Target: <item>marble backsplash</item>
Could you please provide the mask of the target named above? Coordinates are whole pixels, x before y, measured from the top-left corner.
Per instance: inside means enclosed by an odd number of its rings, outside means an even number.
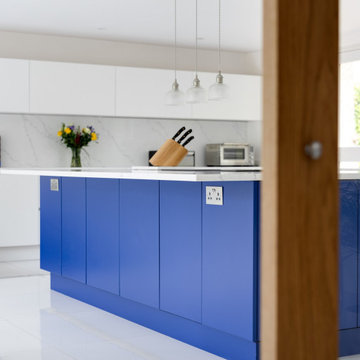
[[[247,122],[186,120],[148,119],[69,116],[42,115],[0,114],[0,126],[2,167],[69,167],[72,153],[62,144],[57,136],[57,132],[63,122],[69,125],[78,125],[82,127],[92,125],[99,134],[99,142],[91,144],[82,151],[82,166],[87,167],[125,167],[135,165],[147,165],[148,151],[159,148],[165,140],[173,136],[180,127],[192,128],[195,139],[189,146],[189,150],[194,150],[196,154],[196,166],[203,166],[205,162],[204,148],[206,143],[229,142],[247,142]]]

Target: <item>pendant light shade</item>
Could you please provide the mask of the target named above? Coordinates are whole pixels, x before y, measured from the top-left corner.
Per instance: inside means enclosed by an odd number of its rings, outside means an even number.
[[[209,91],[209,100],[221,100],[225,99],[229,97],[229,88],[223,81],[223,76],[220,70],[218,74],[216,77],[216,83],[210,86]]]
[[[173,82],[171,90],[166,93],[165,98],[165,104],[173,106],[180,105],[184,104],[185,100],[185,94],[180,90],[178,81],[177,80],[177,0],[174,0],[174,82]]]
[[[218,0],[218,4],[219,8],[218,13],[219,18],[218,21],[218,27],[219,25],[218,32],[218,73],[216,77],[216,82],[212,85],[210,86],[209,91],[209,100],[215,101],[217,100],[221,100],[225,99],[229,97],[229,90],[228,86],[224,83],[224,78],[221,71],[221,66],[222,68],[221,61],[221,0]]]
[[[207,93],[205,89],[200,86],[200,82],[197,73],[193,82],[193,86],[187,90],[186,95],[186,102],[189,103],[193,103],[191,104],[205,102],[207,101]]]
[[[180,105],[184,104],[185,100],[185,94],[179,89],[179,85],[176,79],[175,79],[173,84],[172,85],[172,89],[166,93],[165,101],[166,105],[171,105],[173,106]]]
[[[195,77],[193,81],[193,86],[187,90],[186,95],[186,102],[191,104],[205,102],[207,101],[207,91],[203,88],[201,87],[199,78],[198,77],[197,69],[198,61],[198,0],[196,0],[196,11],[195,18],[196,16],[195,29],[195,55],[196,59],[195,66]]]

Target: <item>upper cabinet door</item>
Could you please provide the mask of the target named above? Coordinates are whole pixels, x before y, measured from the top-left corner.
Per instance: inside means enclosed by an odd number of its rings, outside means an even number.
[[[25,60],[9,59],[0,59],[0,112],[25,113],[29,111],[29,61]]]
[[[165,95],[171,88],[174,78],[174,71],[169,70],[136,68],[126,67],[117,67],[116,72],[116,116],[136,117],[173,118],[191,118],[191,105],[187,104],[179,106],[170,106],[165,104]],[[177,76],[181,91],[185,91],[190,86],[192,74],[189,72],[179,71]]]
[[[224,74],[224,82],[229,88],[229,99],[218,101],[209,101],[205,103],[195,104],[193,106],[193,118],[198,119],[234,120],[249,121],[262,119],[262,77],[260,76],[232,74]],[[199,77],[202,87],[208,90],[211,85],[215,83],[216,73],[199,73]]]
[[[62,114],[89,115],[100,115],[111,116],[115,115],[115,67],[83,64],[36,61],[30,61],[30,112],[35,113]]]

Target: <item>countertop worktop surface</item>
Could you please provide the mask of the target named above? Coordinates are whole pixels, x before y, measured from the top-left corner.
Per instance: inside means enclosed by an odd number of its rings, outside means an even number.
[[[83,168],[79,169],[63,168],[0,168],[0,175],[21,175],[44,176],[71,177],[103,178],[124,179],[154,180],[187,181],[193,182],[220,181],[256,181],[262,179],[261,168],[252,167],[246,168],[207,168],[203,167],[183,168],[165,168],[147,167],[137,166],[139,167],[115,168]],[[345,169],[339,171],[339,179],[344,180],[349,179],[360,179],[360,169]]]

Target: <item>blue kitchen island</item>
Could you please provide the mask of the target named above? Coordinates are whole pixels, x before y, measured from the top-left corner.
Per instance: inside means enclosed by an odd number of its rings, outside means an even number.
[[[52,289],[228,359],[254,360],[259,358],[259,213],[260,173],[179,172],[89,171],[59,171],[41,171],[41,267],[50,272]],[[360,353],[359,278],[360,180],[360,174],[343,175],[340,184],[340,325],[340,355]],[[223,191],[223,206],[206,204],[206,186],[220,186]]]

